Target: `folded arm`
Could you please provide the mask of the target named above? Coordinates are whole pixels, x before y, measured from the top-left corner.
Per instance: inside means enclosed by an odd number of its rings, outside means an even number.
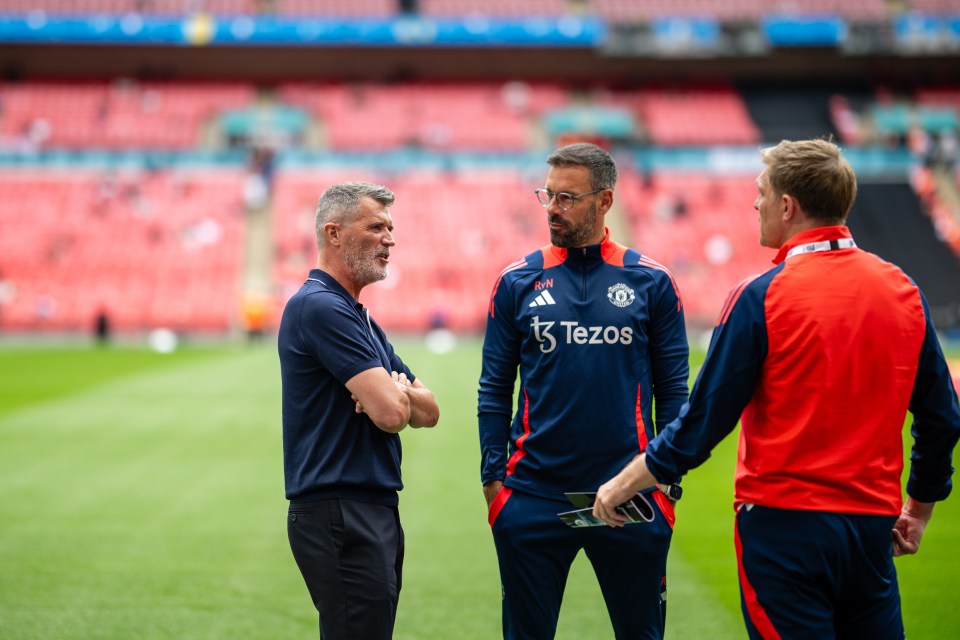
[[[433,427],[439,419],[439,409],[433,393],[417,380],[410,382],[404,373],[388,373],[384,368],[376,367],[359,373],[346,382],[346,387],[350,392],[358,413],[365,413],[378,428],[389,433],[397,433],[408,425],[415,427]]]

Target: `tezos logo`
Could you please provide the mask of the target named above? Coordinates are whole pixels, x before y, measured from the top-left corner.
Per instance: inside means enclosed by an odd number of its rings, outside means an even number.
[[[618,283],[608,288],[607,296],[609,301],[614,305],[622,308],[631,304],[635,298],[635,292],[626,285],[622,283]]]
[[[633,341],[633,327],[601,326],[581,326],[575,321],[560,321],[559,338],[567,344],[593,345],[614,344],[630,345]],[[554,351],[558,343],[558,338],[552,333],[556,321],[541,321],[539,316],[534,316],[531,321],[534,337],[540,344],[540,352],[547,353]]]

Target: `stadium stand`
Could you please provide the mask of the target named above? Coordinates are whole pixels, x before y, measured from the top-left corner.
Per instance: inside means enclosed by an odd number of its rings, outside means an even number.
[[[319,15],[330,16],[345,16],[388,17],[396,14],[398,5],[397,0],[282,0],[272,2],[272,8],[278,15],[287,16]]]
[[[860,19],[879,19],[888,16],[887,4],[882,0],[788,0],[771,2],[764,0],[656,0],[641,2],[630,0],[592,0],[590,6],[599,16],[616,21],[647,21],[668,16],[697,16],[712,17],[722,21],[760,20],[768,15],[840,15]]]
[[[960,14],[960,8],[954,0],[909,0],[908,4],[910,9],[915,12],[931,14]]]
[[[488,0],[482,4],[482,15],[499,17],[532,16],[538,15],[545,16],[558,16],[571,12],[571,3],[566,0],[531,0],[527,2],[517,2],[513,0]],[[419,10],[421,14],[431,16],[462,16],[480,13],[481,6],[472,0],[419,0]]]
[[[239,293],[244,225],[241,206],[242,171],[230,170],[185,171],[124,169],[111,170],[67,168],[6,169],[0,173],[0,229],[0,273],[14,294],[3,306],[0,326],[5,330],[87,331],[99,309],[107,310],[113,326],[122,331],[158,327],[180,330],[225,332],[231,327]]]
[[[282,98],[307,109],[318,119],[328,146],[333,149],[359,149],[370,150],[414,146],[437,150],[500,150],[519,151],[529,148],[531,134],[528,116],[539,112],[547,105],[563,101],[560,87],[529,86],[515,90],[501,83],[463,83],[429,84],[405,83],[396,85],[346,84],[313,85],[286,84],[278,91]]]
[[[114,82],[66,83],[0,83],[3,112],[0,121],[0,146],[57,147],[77,149],[148,148],[188,149],[200,146],[202,127],[209,118],[223,110],[249,105],[254,99],[254,88],[248,84],[208,83],[203,84],[139,82],[120,80]]]
[[[737,175],[722,176],[704,172],[659,172],[645,179],[632,172],[622,175],[617,189],[621,210],[630,223],[630,244],[670,269],[682,291],[687,317],[697,325],[710,325],[715,321],[727,293],[744,278],[768,269],[772,257],[769,251],[759,246],[752,222],[757,218],[752,206],[756,193],[755,176]]]
[[[680,88],[654,88],[636,91],[620,97],[633,107],[646,128],[651,142],[665,146],[679,145],[756,144],[760,139],[759,130],[751,119],[743,99],[732,87],[720,86],[709,88],[686,87]]]
[[[364,292],[364,300],[390,329],[418,331],[440,324],[461,332],[480,330],[490,287],[502,267],[548,240],[541,209],[531,193],[543,178],[543,159],[551,147],[586,138],[609,146],[622,162],[616,207],[619,237],[669,268],[681,285],[691,325],[711,326],[729,287],[769,265],[770,252],[757,246],[754,209],[757,146],[787,138],[834,135],[871,162],[866,182],[896,181],[898,209],[916,194],[914,255],[934,255],[928,241],[957,249],[960,203],[950,144],[956,145],[960,91],[949,72],[923,82],[894,72],[889,57],[880,80],[850,73],[851,52],[836,57],[837,68],[785,79],[762,69],[774,39],[764,28],[772,21],[829,18],[840,34],[874,34],[906,10],[950,14],[953,4],[872,0],[653,0],[495,0],[481,4],[460,0],[0,0],[0,14],[30,14],[33,25],[56,13],[99,24],[134,13],[180,31],[198,11],[213,15],[220,31],[242,33],[263,16],[266,32],[281,23],[299,38],[317,35],[296,30],[299,17],[322,17],[347,28],[347,37],[332,44],[179,48],[118,46],[95,55],[126,57],[153,48],[197,63],[198,73],[145,56],[125,77],[86,74],[64,65],[59,73],[30,73],[33,58],[9,62],[15,47],[0,48],[7,73],[0,86],[0,187],[6,196],[0,204],[0,329],[83,331],[100,305],[108,306],[119,331],[159,326],[224,332],[238,326],[239,299],[250,291],[251,245],[267,255],[260,284],[275,292],[278,307],[317,259],[311,217],[318,196],[329,183],[366,178],[394,188],[397,241],[390,280]],[[580,18],[599,17],[607,27],[639,40],[650,35],[653,21],[694,18],[712,23],[722,49],[707,59],[675,47],[657,55],[606,50],[607,44],[580,51],[524,44],[506,51],[536,73],[522,73],[512,64],[462,74],[431,70],[434,61],[502,50],[430,47],[431,30],[413,30],[413,43],[384,49],[357,43],[352,26],[375,24],[400,34],[412,21],[393,17],[416,14],[477,33],[525,33],[533,42],[548,24],[576,31]],[[324,72],[251,77],[243,63],[267,60],[327,60]],[[810,67],[810,49],[800,49],[792,64]],[[960,325],[960,305],[943,297],[945,325],[953,303]],[[573,80],[565,63],[579,58],[580,72]],[[43,55],[44,45],[17,45]],[[906,176],[902,156],[916,169]],[[95,50],[74,47],[80,57]]]

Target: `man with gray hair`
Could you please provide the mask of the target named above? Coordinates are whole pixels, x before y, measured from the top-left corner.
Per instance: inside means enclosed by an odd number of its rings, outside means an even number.
[[[613,204],[618,169],[610,154],[594,144],[578,143],[557,149],[547,160],[550,167],[543,187],[534,192],[545,209],[551,243],[506,267],[495,284],[488,312],[478,406],[483,491],[498,557],[503,593],[502,613],[504,638],[540,640],[554,637],[569,567],[582,548],[593,565],[617,638],[663,638],[666,607],[666,563],[679,487],[650,490],[641,498],[646,522],[623,528],[592,527],[571,502],[589,501],[589,495],[567,495],[594,489],[643,451],[660,427],[674,419],[687,396],[688,352],[681,296],[668,270],[647,256],[613,241],[604,221]],[[514,415],[514,384],[519,370],[519,401]]]
[[[362,182],[346,182],[329,187],[321,197],[315,214],[319,259],[303,286],[287,302],[280,325],[278,343],[282,385],[283,448],[286,496],[290,503],[287,521],[290,546],[319,614],[320,636],[326,640],[348,639],[387,640],[392,636],[401,584],[404,538],[398,515],[398,491],[402,488],[400,431],[407,427],[434,427],[440,418],[436,399],[395,352],[386,335],[357,299],[364,286],[385,278],[394,241],[390,210],[395,195],[386,187]]]

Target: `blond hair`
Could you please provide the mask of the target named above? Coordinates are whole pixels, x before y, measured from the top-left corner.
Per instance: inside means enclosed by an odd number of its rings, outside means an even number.
[[[856,176],[850,164],[841,154],[840,148],[830,140],[821,139],[794,141],[782,140],[778,145],[760,150],[761,158],[767,165],[767,179],[771,189],[775,194],[794,196],[807,216],[827,223],[843,224],[853,204],[857,191]]]

